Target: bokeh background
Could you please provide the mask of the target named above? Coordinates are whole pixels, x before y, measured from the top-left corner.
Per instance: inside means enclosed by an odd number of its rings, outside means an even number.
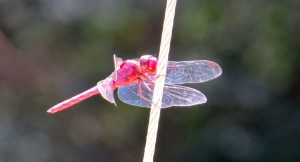
[[[98,96],[93,97],[65,111],[53,115],[47,114],[46,110],[55,104],[93,86],[99,81],[107,77],[113,70],[113,54],[125,59],[140,57],[144,53],[158,54],[165,7],[165,1],[137,0],[120,1],[112,0],[0,0],[0,162],[7,162],[117,162],[124,161],[133,162],[142,160],[149,116],[149,109],[134,107],[123,103],[117,99],[118,108]],[[300,120],[299,97],[300,25],[300,0],[227,0],[223,1],[213,0],[178,0],[169,60],[196,60],[201,59],[212,60],[220,64],[223,69],[222,76],[206,83],[189,85],[204,92],[208,98],[207,104],[186,108],[174,108],[162,110],[155,156],[155,161],[166,162],[181,162],[258,161],[295,162],[300,161]]]

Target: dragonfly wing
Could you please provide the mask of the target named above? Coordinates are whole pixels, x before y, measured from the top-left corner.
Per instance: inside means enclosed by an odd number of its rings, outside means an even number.
[[[183,86],[175,85],[165,85],[164,88],[162,102],[162,108],[166,108],[174,106],[191,106],[199,104],[205,103],[207,100],[204,94],[197,90],[192,88]],[[142,98],[139,91],[139,87],[138,83],[134,83],[129,85],[119,87],[118,91],[118,95],[121,101],[131,105],[150,108],[151,106],[151,102],[153,94],[153,93],[148,90],[143,84],[140,84],[142,92]],[[148,84],[149,88],[153,89],[153,85],[149,85]]]
[[[116,57],[115,53],[113,57],[114,59],[114,65],[115,71],[113,75],[113,79],[116,80],[117,80],[117,75],[116,71],[119,69],[121,64],[122,64],[123,60],[120,58]]]
[[[102,96],[102,97],[110,102],[115,104],[116,105],[113,92],[114,88],[113,87],[113,79],[112,77],[113,73],[112,75],[105,79],[100,81],[97,83],[97,87],[99,92]]]
[[[139,93],[139,89],[138,84],[137,82],[132,84],[124,86],[120,86],[118,89],[118,96],[120,100],[127,104],[141,107],[145,107],[150,108],[151,106],[151,102],[148,102],[150,101],[152,100],[152,93],[148,93],[148,91],[145,87],[145,86],[141,84],[141,87],[142,93],[144,97],[145,98],[142,98],[140,94]],[[145,99],[143,99],[146,98],[149,100],[149,101],[148,101]]]
[[[192,106],[194,105],[206,103],[207,99],[205,95],[201,92],[195,89],[189,87],[177,85],[165,85],[164,88],[162,103],[162,107],[181,106]]]
[[[177,62],[173,61],[169,61],[168,64],[166,78],[165,83],[177,84],[190,83],[199,83],[211,80],[221,75],[222,74],[222,70],[220,66],[216,63],[211,61],[203,60],[197,60],[195,61],[181,61]]]

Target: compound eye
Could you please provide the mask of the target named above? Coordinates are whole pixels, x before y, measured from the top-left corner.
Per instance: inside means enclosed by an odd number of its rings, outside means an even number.
[[[148,65],[147,60],[141,58],[140,61],[140,66],[142,70],[143,71],[148,68]]]
[[[154,74],[156,70],[157,62],[157,58],[151,55],[143,55],[140,59],[140,65],[142,72],[152,74]]]
[[[157,63],[157,58],[152,56],[152,58],[151,56],[148,60],[148,68],[150,72],[154,73],[156,69]]]
[[[144,72],[148,72],[149,64],[148,60],[150,56],[151,58],[151,55],[143,55],[142,57],[141,55],[140,62],[140,66],[142,71]]]

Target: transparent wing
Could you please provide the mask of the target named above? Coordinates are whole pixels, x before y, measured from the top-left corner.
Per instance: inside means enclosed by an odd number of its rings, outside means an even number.
[[[121,64],[122,64],[123,60],[120,58],[116,57],[115,53],[113,56],[114,62],[114,69],[115,67],[114,71],[115,71],[113,75],[113,79],[116,80],[117,80],[117,75],[116,71],[119,69]]]
[[[165,85],[164,88],[162,102],[162,108],[166,108],[174,106],[191,106],[199,104],[205,103],[207,100],[205,95],[199,91],[195,89],[183,86],[175,85]],[[139,85],[137,82],[126,86],[123,86],[119,87],[118,92],[119,99],[124,102],[131,105],[150,108],[151,106],[151,102],[153,93],[148,90],[143,84],[140,84],[143,98],[141,96],[139,90]],[[153,89],[153,85],[149,85],[148,84],[149,88]]]
[[[115,104],[116,105],[113,93],[114,88],[113,85],[113,77],[114,73],[112,74],[108,77],[105,79],[98,82],[97,85],[98,90],[102,97],[110,102]]]
[[[222,70],[220,66],[216,63],[211,61],[203,60],[198,60],[194,61],[181,61],[177,62],[173,61],[169,61],[168,64],[166,78],[165,83],[177,84],[190,83],[199,83],[207,81],[215,78],[221,75],[222,74]]]

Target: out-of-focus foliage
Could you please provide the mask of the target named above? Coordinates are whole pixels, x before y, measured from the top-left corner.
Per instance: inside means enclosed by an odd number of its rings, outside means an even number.
[[[100,97],[94,97],[79,104],[70,109],[54,115],[47,114],[46,110],[55,104],[95,85],[99,80],[103,79],[113,71],[112,57],[114,53],[125,59],[138,57],[145,53],[157,53],[159,49],[160,39],[165,6],[165,1],[136,0],[125,1],[109,0],[22,0],[0,0],[0,161],[49,162],[141,161],[143,155],[149,110],[130,106],[117,101],[117,108]],[[166,109],[162,111],[155,157],[155,161],[170,161],[174,162],[187,161],[217,162],[222,161],[300,161],[300,121],[299,96],[300,20],[300,1],[296,0],[228,0],[224,1],[210,0],[178,0],[170,56],[170,60],[187,60],[206,59],[218,62],[223,67],[223,75],[219,78],[203,84],[190,85],[205,93],[209,103],[189,108]]]

